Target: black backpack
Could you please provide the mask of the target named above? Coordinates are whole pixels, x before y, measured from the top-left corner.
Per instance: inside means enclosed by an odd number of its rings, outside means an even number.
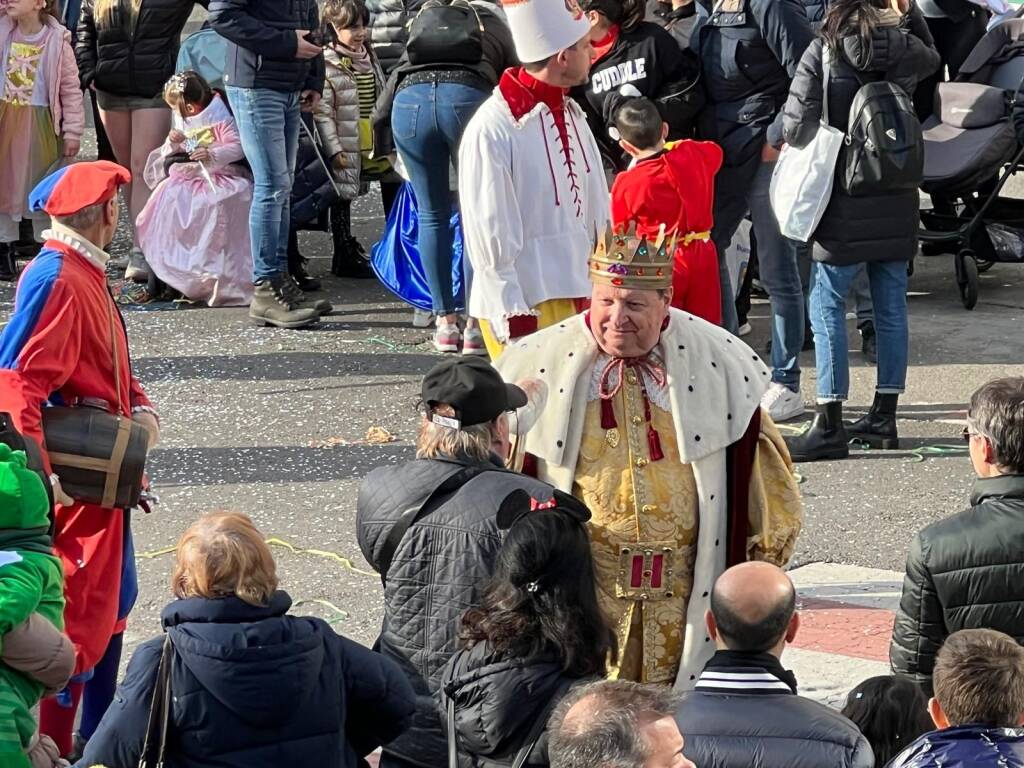
[[[484,25],[477,10],[466,0],[427,0],[410,25],[406,50],[410,64],[419,66],[433,64],[456,65],[478,64],[483,56],[482,39],[484,31]]]
[[[912,100],[901,87],[891,82],[883,80],[863,84],[856,93],[850,109],[840,180],[843,190],[851,196],[868,196],[917,189],[923,181],[924,149],[921,126],[915,112]]]

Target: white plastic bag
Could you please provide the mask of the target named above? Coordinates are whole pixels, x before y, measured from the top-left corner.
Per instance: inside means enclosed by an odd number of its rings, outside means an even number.
[[[834,174],[839,153],[845,138],[845,133],[828,125],[828,87],[830,71],[829,61],[830,53],[826,47],[823,54],[823,91],[821,123],[812,141],[801,149],[788,145],[784,147],[774,170],[770,185],[770,201],[782,234],[788,238],[802,242],[809,242],[832,196]]]
[[[739,296],[745,272],[749,265],[751,250],[750,240],[751,224],[750,220],[745,218],[740,223],[725,253],[728,270],[734,295],[734,299]]]

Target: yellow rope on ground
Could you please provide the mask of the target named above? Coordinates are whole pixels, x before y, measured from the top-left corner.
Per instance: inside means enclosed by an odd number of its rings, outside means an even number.
[[[328,624],[335,624],[348,618],[350,614],[329,601],[324,599],[314,598],[306,598],[297,600],[293,604],[293,609],[306,604],[316,604],[334,611],[336,615],[333,618],[325,619]]]
[[[277,537],[271,537],[264,540],[268,546],[284,548],[294,554],[306,554],[334,561],[349,571],[366,576],[377,576],[374,572],[361,569],[355,566],[350,559],[336,553],[324,550],[299,547],[287,541]],[[136,553],[136,558],[147,559],[153,559],[176,552],[177,546],[169,546],[161,549]]]
[[[353,564],[351,560],[336,553],[324,550],[300,548],[284,540],[274,537],[266,539],[267,546],[276,546],[284,548],[295,554],[308,554],[335,561],[348,570],[362,575],[374,577],[376,573],[358,568]]]

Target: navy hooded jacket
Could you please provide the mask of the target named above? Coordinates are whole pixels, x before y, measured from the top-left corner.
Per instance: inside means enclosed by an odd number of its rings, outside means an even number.
[[[285,615],[291,604],[290,596],[278,590],[266,607],[254,607],[235,597],[215,599],[192,598],[173,601],[163,610],[163,625],[175,648],[171,684],[173,707],[166,768],[280,768],[284,766],[326,765],[353,768],[362,764],[362,757],[406,730],[414,710],[414,693],[397,664],[339,635],[320,619]],[[131,659],[126,676],[94,736],[89,741],[79,766],[134,766],[139,764],[164,638],[160,636],[141,645]]]
[[[887,768],[1024,768],[1024,728],[993,728],[967,725],[924,734],[888,763]]]

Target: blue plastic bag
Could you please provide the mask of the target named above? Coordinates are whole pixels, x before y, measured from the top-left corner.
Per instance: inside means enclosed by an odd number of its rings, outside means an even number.
[[[401,186],[387,220],[382,239],[371,248],[371,265],[381,283],[403,301],[418,309],[428,312],[432,311],[432,301],[425,273],[420,258],[417,246],[418,218],[416,200],[411,184],[405,181]],[[452,278],[456,311],[463,311],[465,303],[463,293],[463,245],[459,214],[456,210],[450,219],[450,230],[453,240]]]

